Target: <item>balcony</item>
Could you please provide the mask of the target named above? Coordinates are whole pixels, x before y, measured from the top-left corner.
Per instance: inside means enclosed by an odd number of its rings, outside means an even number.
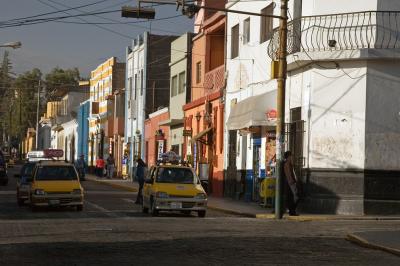
[[[207,95],[220,90],[224,88],[225,84],[225,67],[226,66],[222,65],[221,66],[214,69],[210,71],[205,73],[204,81],[204,85],[205,95]]]
[[[288,23],[288,35],[287,50],[288,54],[293,54],[299,52],[306,52],[335,51],[365,49],[395,49],[400,48],[400,11],[368,11],[363,12],[336,14],[317,16],[302,17],[294,20]],[[274,29],[273,36],[268,47],[268,54],[271,59],[278,60],[279,38],[279,29]]]

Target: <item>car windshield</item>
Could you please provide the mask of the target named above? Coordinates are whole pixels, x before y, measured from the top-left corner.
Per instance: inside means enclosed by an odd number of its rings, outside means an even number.
[[[194,177],[193,173],[190,169],[182,168],[175,168],[167,167],[169,168],[160,167],[158,171],[157,177],[156,181],[159,183],[176,183],[189,184],[193,184],[194,182]]]
[[[77,175],[75,169],[71,166],[40,166],[37,171],[35,178],[35,180],[50,180],[48,181],[55,180],[53,181],[60,180],[78,180]]]

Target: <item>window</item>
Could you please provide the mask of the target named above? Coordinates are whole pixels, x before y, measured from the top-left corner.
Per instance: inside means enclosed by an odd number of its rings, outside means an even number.
[[[177,95],[178,85],[178,77],[175,75],[176,76],[172,77],[171,84],[171,95],[172,97]]]
[[[142,97],[143,93],[144,85],[143,69],[140,74],[141,74],[140,80],[141,78],[140,82],[141,86],[141,93],[140,93]]]
[[[246,18],[248,19],[244,20],[243,29],[243,43],[246,44],[250,42],[250,18]]]
[[[161,183],[173,183],[188,184],[192,184],[195,182],[195,178],[192,171],[190,169],[180,168],[173,168],[167,167],[169,168],[160,167],[157,174],[156,182]]]
[[[231,33],[231,57],[232,59],[237,57],[239,53],[239,24],[238,24],[233,27],[232,26]]]
[[[201,62],[197,62],[196,65],[196,83],[200,83],[201,81]]]
[[[40,166],[35,177],[36,180],[77,180],[77,175],[75,170],[74,167],[68,166]]]
[[[185,72],[181,72],[179,75],[179,79],[178,94],[180,94],[184,92],[185,90]]]
[[[262,43],[268,40],[272,37],[273,25],[273,18],[271,17],[261,17],[261,21],[260,30],[261,28],[260,37],[260,43]],[[261,10],[261,13],[265,15],[273,15],[273,5],[271,4],[265,8]]]
[[[138,81],[137,74],[135,74],[134,79],[135,79],[134,92],[133,90],[134,98],[136,101],[136,96],[137,98],[136,93],[138,86]]]

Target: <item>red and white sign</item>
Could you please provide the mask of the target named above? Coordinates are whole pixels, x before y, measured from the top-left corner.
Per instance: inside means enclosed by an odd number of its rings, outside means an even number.
[[[266,116],[268,121],[273,121],[277,119],[277,111],[276,109],[272,109],[266,112]]]
[[[49,158],[56,158],[63,157],[64,153],[63,155],[63,150],[59,149],[45,149],[44,151],[43,149],[44,157]]]

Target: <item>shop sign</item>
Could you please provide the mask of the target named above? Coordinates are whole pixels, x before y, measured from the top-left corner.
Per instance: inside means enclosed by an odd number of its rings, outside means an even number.
[[[158,140],[158,145],[157,156],[158,160],[161,160],[162,159],[162,155],[164,152],[164,140]]]
[[[272,109],[266,112],[266,116],[268,121],[275,121],[277,118],[277,111],[276,109]]]
[[[183,136],[190,136],[191,138],[193,131],[192,133],[192,129],[184,129],[183,132]]]

